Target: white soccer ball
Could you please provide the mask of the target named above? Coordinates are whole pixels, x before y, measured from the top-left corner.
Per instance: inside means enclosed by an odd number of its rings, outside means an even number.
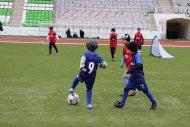
[[[67,100],[70,105],[74,105],[78,104],[80,99],[79,98],[78,94],[76,93],[70,93],[68,96]]]

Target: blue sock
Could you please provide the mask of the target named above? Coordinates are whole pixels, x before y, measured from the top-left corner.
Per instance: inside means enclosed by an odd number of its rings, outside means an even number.
[[[86,95],[87,97],[87,105],[93,103],[91,102],[92,98],[92,91],[87,91]]]
[[[77,86],[79,82],[79,78],[77,76],[73,81],[71,88],[74,90],[76,86]]]
[[[147,93],[144,92],[149,99],[152,103],[155,103],[156,101],[150,92],[151,91],[145,92]]]
[[[122,105],[125,105],[126,100],[128,96],[128,92],[126,91],[124,91],[121,102]]]

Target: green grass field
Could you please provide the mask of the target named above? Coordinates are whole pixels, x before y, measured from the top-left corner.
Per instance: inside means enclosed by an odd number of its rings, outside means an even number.
[[[122,46],[118,47],[117,54],[117,60],[114,62],[111,61],[110,54],[108,46],[100,46],[97,52],[102,55],[108,64],[108,68],[106,70],[100,69],[98,71],[96,81],[93,90],[93,109],[89,110],[85,108],[86,100],[84,84],[79,84],[75,91],[80,95],[80,103],[76,106],[68,105],[66,100],[68,95],[69,88],[73,80],[79,71],[79,62],[82,54],[85,50],[85,46],[79,45],[57,45],[60,51],[60,55],[55,54],[54,49],[52,55],[48,55],[48,49],[47,45],[35,44],[22,44],[0,43],[0,127],[131,127],[190,127],[190,91],[189,93],[190,83],[190,48],[184,48],[164,47],[168,52],[177,58],[171,59],[162,59],[149,56],[149,47],[143,47],[142,56],[144,65],[145,77],[150,90],[157,100],[160,106],[154,111],[150,111],[149,107],[151,104],[144,94],[140,93],[138,97],[129,97],[126,104],[125,109],[115,109],[113,106],[113,102],[120,99],[119,94],[123,91],[122,78],[121,79],[124,69],[119,68]]]

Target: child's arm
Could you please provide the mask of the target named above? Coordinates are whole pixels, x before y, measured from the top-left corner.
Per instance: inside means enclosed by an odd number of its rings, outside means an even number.
[[[143,65],[142,60],[139,54],[137,53],[136,52],[135,59],[135,64],[131,65],[131,67],[128,71],[127,73],[130,74],[137,70],[143,70]]]
[[[57,34],[56,37],[58,41],[59,39],[58,35]]]
[[[137,64],[131,67],[127,72],[127,74],[131,74],[132,73],[136,70],[143,70],[143,64],[139,63],[137,63]]]
[[[107,66],[107,64],[104,60],[100,65],[99,67],[105,69]]]
[[[125,59],[123,55],[120,63],[120,68],[123,68],[125,61]]]
[[[48,34],[46,40],[50,39],[49,38],[49,35]]]
[[[80,63],[80,70],[84,72],[88,71],[87,70],[87,69],[84,68],[85,64],[86,58],[85,56],[82,56]]]

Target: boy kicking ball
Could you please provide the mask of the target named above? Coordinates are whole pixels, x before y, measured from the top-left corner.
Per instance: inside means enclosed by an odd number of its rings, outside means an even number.
[[[86,91],[87,103],[86,107],[89,109],[92,109],[92,90],[95,80],[96,76],[96,72],[98,68],[98,66],[105,69],[107,66],[107,64],[100,55],[95,52],[95,51],[98,47],[98,45],[95,41],[91,41],[87,43],[86,44],[86,51],[87,52],[83,53],[80,63],[80,71],[76,78],[74,80],[72,84],[70,89],[70,93],[74,93],[74,90],[77,85],[78,85],[79,81],[82,83],[85,82],[86,86]]]
[[[116,102],[114,105],[117,108],[124,108],[125,103],[128,96],[129,91],[132,89],[139,89],[137,90],[141,91],[148,97],[152,104],[150,108],[150,110],[155,110],[158,105],[157,101],[155,99],[150,92],[144,78],[143,65],[142,60],[139,53],[137,52],[138,48],[136,43],[134,42],[132,42],[128,44],[127,47],[132,56],[131,64],[131,68],[126,72],[129,74],[130,74],[129,80],[126,86],[125,86],[123,95],[121,101]]]

